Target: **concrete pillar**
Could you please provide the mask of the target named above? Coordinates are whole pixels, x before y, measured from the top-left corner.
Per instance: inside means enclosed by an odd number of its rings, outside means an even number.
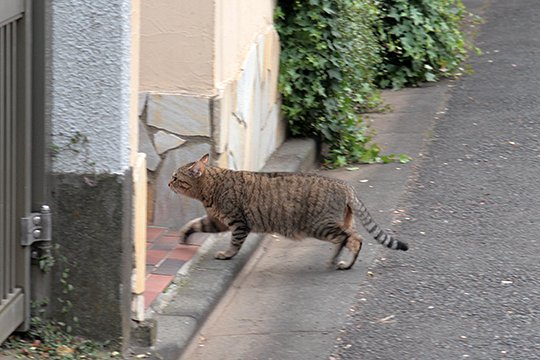
[[[133,253],[132,170],[137,158],[137,112],[138,34],[137,21],[139,0],[55,0],[47,2],[47,77],[46,105],[52,133],[52,179],[54,226],[53,243],[56,248],[56,264],[54,268],[51,304],[53,316],[71,325],[75,332],[98,340],[129,339]]]

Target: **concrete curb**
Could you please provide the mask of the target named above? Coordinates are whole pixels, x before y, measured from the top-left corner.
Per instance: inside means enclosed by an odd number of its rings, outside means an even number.
[[[157,323],[157,333],[155,345],[149,348],[132,348],[131,352],[134,357],[138,354],[145,354],[147,359],[178,359],[192,338],[197,332],[237,275],[242,269],[265,236],[256,234],[249,236],[239,254],[233,259],[229,261],[218,261],[213,258],[214,253],[227,247],[229,237],[225,234],[209,236],[193,258],[180,269],[174,281],[146,314],[150,322]],[[262,171],[272,172],[276,171],[291,172],[312,170],[316,165],[317,156],[315,140],[310,139],[289,139],[270,157]]]
[[[330,358],[337,338],[345,336],[340,331],[354,313],[366,305],[358,296],[367,297],[373,289],[370,284],[379,276],[375,270],[379,264],[392,264],[391,259],[415,258],[415,238],[402,238],[412,246],[409,252],[396,252],[378,244],[371,236],[366,236],[360,257],[352,270],[340,272],[330,266],[329,261],[333,248],[331,244],[315,240],[295,241],[276,239],[268,235],[261,243],[197,334],[205,338],[194,339],[184,351],[182,359],[260,359],[264,358],[310,360]],[[387,164],[358,165],[354,167],[318,171],[321,175],[341,179],[353,186],[377,223],[385,229],[390,228],[394,220],[398,220],[406,198],[409,181],[417,172],[427,145],[431,140],[431,133],[436,117],[445,112],[452,83],[447,81],[397,92],[387,90],[382,94],[385,102],[394,106],[394,111],[381,114],[369,114],[373,128],[377,133],[375,142],[381,146],[384,153],[406,153],[415,160],[408,164],[393,163]],[[374,311],[366,315],[370,322],[387,315],[386,311],[378,313]],[[368,346],[357,349],[356,358],[363,358],[363,350],[370,351]],[[356,226],[362,236],[368,233],[360,226]],[[401,292],[396,291],[387,295],[398,298]],[[385,327],[380,332],[390,329]]]

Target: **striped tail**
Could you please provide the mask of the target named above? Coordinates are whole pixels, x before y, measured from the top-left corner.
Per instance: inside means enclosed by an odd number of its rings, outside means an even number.
[[[392,249],[399,250],[407,251],[409,246],[405,243],[389,235],[375,222],[365,206],[356,196],[354,200],[355,205],[353,208],[358,215],[362,223],[365,228],[373,237],[376,241],[385,246]]]

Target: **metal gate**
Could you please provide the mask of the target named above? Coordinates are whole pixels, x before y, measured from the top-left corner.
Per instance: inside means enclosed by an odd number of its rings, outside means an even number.
[[[31,48],[30,0],[0,0],[0,343],[16,329],[24,329],[28,325],[29,311],[29,278],[30,268],[29,247],[21,245],[22,232],[20,219],[30,213],[31,183],[30,173],[31,147],[31,89],[30,84],[32,69],[30,52]]]

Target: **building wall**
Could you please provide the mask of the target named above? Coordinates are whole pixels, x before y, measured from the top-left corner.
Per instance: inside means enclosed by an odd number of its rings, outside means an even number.
[[[52,120],[53,172],[62,173],[105,173],[122,174],[129,168],[131,159],[130,130],[133,125],[128,117],[130,113],[131,48],[131,27],[123,12],[130,8],[130,1],[92,1],[75,0],[71,1],[52,1],[50,15],[52,20],[49,41],[51,50],[48,55],[49,65],[48,112]]]
[[[258,35],[268,32],[273,23],[273,12],[275,4],[275,0],[254,1],[252,0],[216,0],[215,19],[215,60],[214,64],[215,70],[215,86],[218,87],[224,82],[232,80],[236,78],[248,52],[255,42]]]
[[[47,2],[46,9],[46,108],[52,134],[51,188],[52,192],[53,236],[57,260],[53,270],[51,310],[54,317],[71,325],[75,332],[100,340],[123,337],[125,345],[129,341],[133,244],[132,169],[136,158],[138,122],[135,103],[138,97],[132,96],[138,77],[136,57],[137,24],[136,17],[139,0],[59,0]],[[72,288],[67,289],[63,281],[71,284]]]
[[[214,12],[214,0],[146,0],[141,2],[141,91],[165,93],[193,93],[210,96],[213,91],[214,28],[213,16]]]
[[[190,219],[203,213],[203,208],[196,202],[172,194],[167,186],[170,176],[177,167],[209,153],[214,164],[235,169],[259,170],[274,150],[285,140],[285,126],[280,115],[277,88],[279,61],[279,39],[272,22],[275,0],[223,0],[196,2],[189,0],[171,1],[145,0],[142,10],[141,49],[140,150],[147,154],[149,186],[148,217],[153,224],[178,227]]]

